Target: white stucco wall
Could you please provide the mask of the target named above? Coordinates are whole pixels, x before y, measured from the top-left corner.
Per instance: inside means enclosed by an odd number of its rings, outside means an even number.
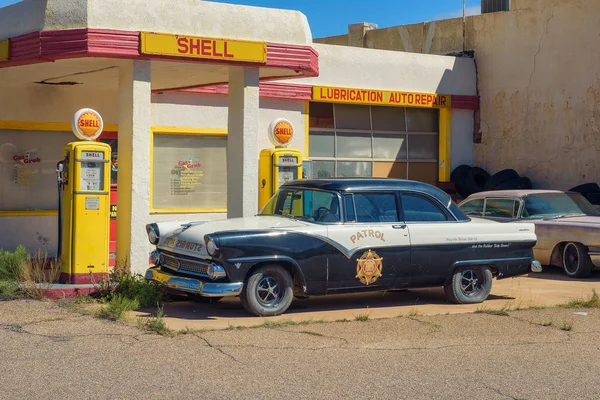
[[[157,94],[153,96],[153,106],[152,118],[154,126],[175,126],[205,128],[227,128],[227,95],[219,95],[180,93],[169,93]],[[304,100],[294,100],[267,98],[262,97],[260,101],[259,126],[259,139],[258,144],[259,150],[273,147],[268,138],[268,128],[272,121],[278,118],[287,118],[295,128],[294,136],[289,147],[297,148],[304,152],[305,135]]]
[[[17,36],[36,31],[81,28],[94,28],[186,34],[190,35],[296,44],[307,44],[312,42],[312,36],[306,17],[298,11],[243,6],[198,0],[126,0],[25,0],[20,3],[0,9],[0,39]]]
[[[476,95],[476,71],[473,59],[430,55],[320,44],[314,43],[313,47],[319,52],[319,76],[289,82],[316,85],[418,92],[461,95]]]
[[[36,84],[32,83],[25,86],[21,86],[5,90],[0,89],[0,120],[50,122],[70,122],[75,112],[80,109],[88,107],[97,110],[102,116],[105,124],[118,124],[117,92],[109,90],[94,90],[92,96],[85,86],[57,86]]]

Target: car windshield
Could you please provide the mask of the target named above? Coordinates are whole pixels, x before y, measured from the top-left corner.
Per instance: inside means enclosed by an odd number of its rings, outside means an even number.
[[[260,212],[259,215],[279,215],[291,218],[324,223],[335,223],[340,221],[339,199],[335,193],[323,191],[293,188],[286,188],[277,192],[267,203]]]
[[[524,206],[522,214],[523,219],[562,218],[571,216],[594,215],[600,215],[596,208],[592,205],[581,195],[577,193],[547,193],[545,194],[537,194],[527,196],[524,201]]]

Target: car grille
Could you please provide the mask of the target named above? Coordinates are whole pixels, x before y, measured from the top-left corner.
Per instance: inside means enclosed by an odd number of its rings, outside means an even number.
[[[207,271],[210,263],[201,261],[194,261],[187,259],[175,256],[161,252],[160,257],[160,262],[161,266],[168,268],[177,272],[187,273],[204,277],[209,278]]]

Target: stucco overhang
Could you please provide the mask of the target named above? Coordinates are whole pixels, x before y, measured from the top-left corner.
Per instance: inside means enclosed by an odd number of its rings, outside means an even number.
[[[459,58],[450,56],[430,55],[405,52],[380,50],[322,44],[312,44],[319,54],[319,75],[298,80],[280,80],[276,82],[261,82],[261,95],[267,97],[310,100],[312,86],[321,86],[439,94],[451,96],[452,108],[458,109],[475,110],[479,108],[479,99],[477,91],[477,74],[474,60],[470,58]],[[184,89],[188,92],[220,94],[227,94],[227,85],[207,85]]]
[[[25,0],[19,3],[0,9],[0,39],[10,39],[10,59],[1,63],[0,85],[15,85],[41,82],[55,84],[74,82],[109,86],[119,84],[115,80],[119,73],[113,67],[118,67],[122,59],[152,60],[152,89],[156,90],[228,82],[228,65],[250,65],[260,67],[260,77],[264,80],[313,76],[318,75],[318,54],[312,47],[311,33],[305,16],[295,11],[250,7],[196,0],[174,0],[167,2],[160,0]],[[170,34],[262,42],[266,45],[266,63],[262,64],[205,59],[195,59],[144,54],[140,50],[141,32],[157,32]]]

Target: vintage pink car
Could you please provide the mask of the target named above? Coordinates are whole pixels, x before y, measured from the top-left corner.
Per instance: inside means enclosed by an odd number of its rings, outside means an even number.
[[[457,205],[468,216],[507,222],[531,222],[535,224],[538,240],[534,250],[534,258],[544,265],[553,265],[562,267],[567,275],[574,278],[584,278],[589,276],[594,268],[600,268],[600,212],[579,193],[545,190],[503,190],[474,193]]]

